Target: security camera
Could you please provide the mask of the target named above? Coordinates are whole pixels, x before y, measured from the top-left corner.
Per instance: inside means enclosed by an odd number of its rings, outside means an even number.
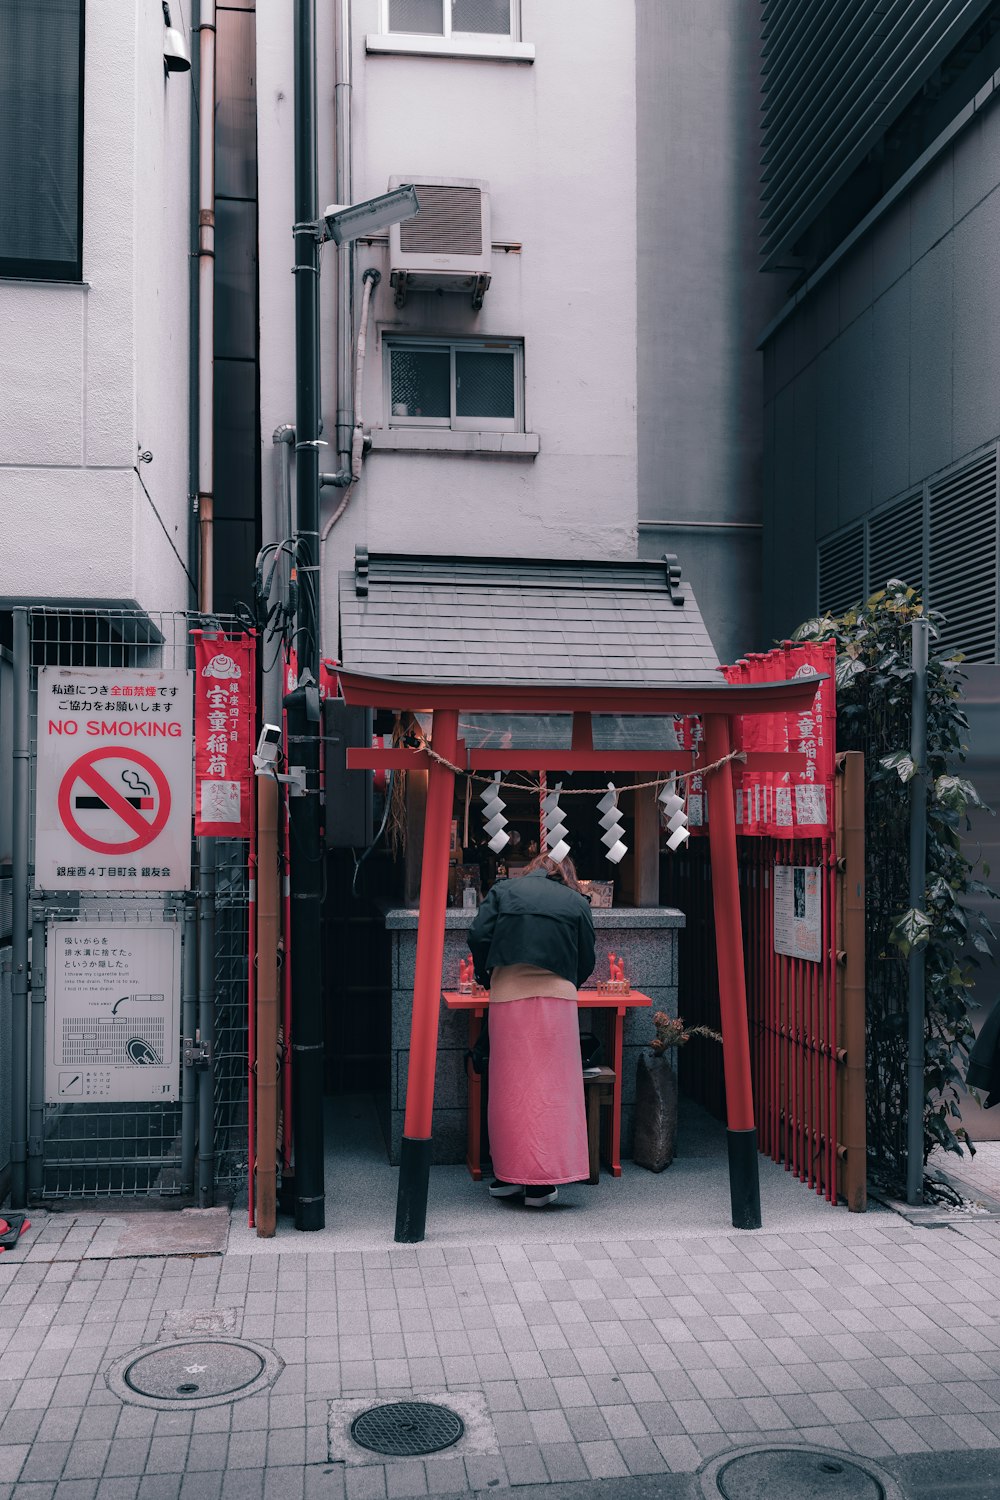
[[[266,773],[274,766],[277,760],[281,744],[282,732],[280,726],[272,724],[265,724],[262,728],[253,760],[256,770],[260,773]]]

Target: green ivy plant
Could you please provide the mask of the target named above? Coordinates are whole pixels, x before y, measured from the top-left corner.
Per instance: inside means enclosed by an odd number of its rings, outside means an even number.
[[[873,1177],[901,1196],[906,1179],[907,1033],[908,957],[913,949],[924,948],[926,1003],[923,1134],[926,1196],[949,1196],[945,1180],[925,1168],[935,1148],[974,1154],[975,1148],[961,1120],[959,1092],[974,1035],[970,1019],[978,955],[989,956],[994,934],[985,916],[965,905],[972,893],[996,894],[979,877],[960,844],[969,809],[984,806],[972,783],[957,773],[965,757],[967,721],[961,707],[961,658],[933,654],[942,616],[924,609],[916,590],[894,580],[843,616],[809,619],[795,633],[795,640],[837,641],[837,749],[864,752],[866,780],[866,1010],[869,1156]],[[918,772],[909,753],[913,670],[910,663],[911,622],[927,614],[931,639],[927,689],[927,883],[922,908],[909,907],[909,783]]]

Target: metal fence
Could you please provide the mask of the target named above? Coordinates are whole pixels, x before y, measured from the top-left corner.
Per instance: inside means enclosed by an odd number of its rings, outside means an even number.
[[[215,1184],[237,1183],[247,1170],[247,1093],[248,843],[215,840],[215,899],[201,923],[194,921],[199,891],[137,892],[38,891],[34,888],[35,820],[31,817],[29,843],[30,889],[13,895],[27,901],[31,938],[31,1050],[36,1054],[44,1036],[45,972],[46,939],[52,923],[177,921],[183,932],[181,1033],[192,1038],[196,1022],[195,933],[199,927],[211,933],[214,1004],[214,1055],[202,1086],[194,1066],[184,1064],[181,1036],[177,1038],[181,1067],[180,1098],[160,1102],[42,1102],[42,1071],[37,1054],[31,1058],[29,1096],[28,1188],[33,1199],[193,1195],[196,1182],[195,1149],[213,1159]],[[36,608],[28,611],[30,751],[30,806],[35,809],[38,735],[38,669],[43,667],[191,669],[195,663],[190,631],[203,623],[199,616],[180,612],[153,614],[135,610]],[[195,1141],[199,1088],[212,1088],[215,1142]],[[221,629],[238,628],[235,621],[216,617]],[[199,869],[192,845],[193,868]]]
[[[738,860],[751,1058],[759,1149],[791,1170],[805,1185],[834,1202],[843,1198],[853,1211],[864,1211],[866,1181],[864,983],[847,983],[846,956],[851,955],[850,979],[864,974],[864,923],[844,923],[849,882],[864,884],[863,841],[842,835],[843,770],[837,779],[838,839],[781,839],[755,836],[738,838]],[[661,894],[664,902],[685,910],[686,926],[680,937],[679,1009],[687,1022],[720,1029],[720,1012],[709,840],[701,838],[662,861]],[[773,904],[776,867],[792,865],[818,870],[822,905],[821,946],[818,961],[777,951]],[[694,1036],[679,1052],[679,1078],[682,1089],[718,1117],[726,1116],[721,1050],[714,1042]],[[858,756],[849,768],[853,795],[860,809],[863,773]]]

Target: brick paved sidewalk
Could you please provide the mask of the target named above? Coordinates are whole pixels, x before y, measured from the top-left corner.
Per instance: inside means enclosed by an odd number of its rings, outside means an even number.
[[[851,1220],[846,1214],[818,1232],[461,1248],[395,1247],[380,1253],[304,1252],[291,1255],[81,1259],[106,1231],[92,1217],[42,1219],[22,1253],[0,1257],[0,1497],[111,1500],[314,1495],[365,1497],[441,1494],[563,1480],[688,1472],[727,1447],[762,1441],[815,1443],[869,1456],[1000,1447],[1000,1226],[991,1222],[930,1232],[887,1215]],[[116,1358],[169,1332],[181,1310],[232,1309],[227,1322],[248,1338],[274,1348],[286,1363],[271,1392],[207,1410],[158,1412],[124,1403],[106,1386],[105,1371]],[[488,1413],[495,1454],[356,1464],[327,1463],[328,1405],[341,1397],[386,1398],[420,1392],[477,1392]]]

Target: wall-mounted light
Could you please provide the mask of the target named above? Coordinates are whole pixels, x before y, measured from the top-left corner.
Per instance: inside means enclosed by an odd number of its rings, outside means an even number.
[[[182,31],[172,25],[169,5],[163,0],[162,7],[165,28],[163,46],[164,67],[167,73],[191,71],[191,62],[186,42]]]

